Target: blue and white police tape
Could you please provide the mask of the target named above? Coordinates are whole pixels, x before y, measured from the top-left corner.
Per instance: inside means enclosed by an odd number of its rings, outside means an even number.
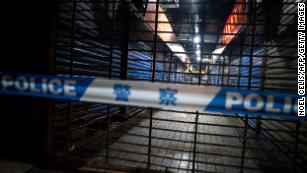
[[[263,92],[247,90],[228,89],[228,88],[204,86],[198,86],[152,82],[113,80],[98,78],[37,75],[6,73],[0,73],[0,93],[6,94],[25,95],[61,99],[82,101],[125,105],[145,107],[149,107],[174,110],[208,112],[207,111],[257,115],[268,115],[288,117],[297,117],[297,102],[298,96],[294,94],[271,92]]]

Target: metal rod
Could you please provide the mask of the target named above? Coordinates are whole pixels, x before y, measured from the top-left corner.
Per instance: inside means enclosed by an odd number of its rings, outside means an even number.
[[[250,56],[251,54],[249,64],[248,86],[248,89],[251,89],[251,79],[253,75],[252,74],[253,64],[254,46],[255,38],[254,34],[252,34],[251,37],[251,43]],[[251,15],[253,18],[252,24],[253,22],[252,29],[252,33],[256,33],[255,32],[256,26],[255,27],[256,23],[256,16],[257,4],[255,0],[254,0],[252,5],[253,5],[253,7],[251,11],[254,13]]]
[[[156,61],[157,53],[157,51],[156,53],[157,49],[157,43],[158,35],[157,30],[158,32],[158,28],[159,12],[158,14],[159,10],[159,0],[157,0],[156,5],[155,23],[154,37],[153,48],[153,57],[152,72],[151,80],[154,81],[155,79]]]
[[[106,127],[106,141],[105,145],[106,151],[106,155],[105,162],[108,163],[109,161],[109,131],[110,115],[110,106],[112,105],[108,105],[107,111],[107,115],[106,120],[107,118],[106,122],[107,120]]]
[[[243,173],[244,171],[244,163],[245,159],[246,143],[247,132],[248,126],[248,116],[246,115],[244,119],[244,129],[243,142],[242,147],[241,162],[240,169],[240,173]]]
[[[169,73],[168,78],[169,76],[168,81],[170,84],[171,80],[172,70],[172,66],[173,56],[171,52],[170,54],[170,58],[169,62],[170,60],[169,65],[169,70],[168,75]]]
[[[152,123],[153,117],[152,119],[153,115],[153,110],[154,109],[150,108],[150,112],[149,127],[149,132],[148,141],[148,145],[147,160],[147,168],[150,168],[151,164],[151,150],[152,134]]]
[[[195,120],[195,124],[194,135],[193,150],[193,156],[192,171],[194,173],[195,171],[196,157],[197,141],[198,127],[198,123],[199,113],[200,112],[196,111]]]
[[[113,54],[113,43],[114,27],[114,20],[112,20],[111,23],[111,38],[110,43],[109,56],[110,54],[109,59],[109,79],[113,78],[112,77],[112,70]],[[113,1],[112,6],[112,16],[114,19],[115,13],[114,15],[115,9],[115,5]]]
[[[256,122],[256,137],[259,137],[260,136],[261,128],[261,116],[259,117],[257,117]]]
[[[69,76],[71,77],[73,76],[73,72],[74,56],[74,45],[75,39],[74,41],[75,31],[75,25],[76,7],[76,0],[73,0],[73,11],[72,15],[71,32],[70,49],[70,67]],[[67,129],[66,127],[67,133],[67,138],[66,153],[66,157],[69,153],[69,150],[71,146],[70,147],[72,140],[72,135],[70,130],[72,110],[72,103],[70,100],[68,103],[68,110],[67,125]]]

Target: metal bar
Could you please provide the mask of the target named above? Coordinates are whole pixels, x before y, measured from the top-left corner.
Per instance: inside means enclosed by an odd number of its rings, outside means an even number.
[[[171,52],[170,57],[169,63],[169,67],[168,71],[169,69],[168,74],[169,74],[168,77],[168,82],[170,83],[171,82],[171,78],[172,72],[171,74],[172,70],[172,66],[173,56]]]
[[[155,21],[154,39],[153,42],[153,57],[152,72],[151,80],[154,81],[155,79],[156,62],[157,54],[157,45],[158,33],[157,35],[158,28],[159,12],[158,14],[159,10],[159,0],[156,1],[156,6]]]
[[[251,87],[251,78],[253,77],[252,73],[253,65],[254,49],[254,44],[255,40],[254,36],[255,38],[254,34],[252,34],[251,37],[251,42],[250,55],[251,53],[249,64],[250,65],[249,70],[248,87],[249,90]],[[250,17],[254,17],[253,18],[252,24],[253,22],[252,29],[252,33],[256,33],[255,32],[256,26],[256,16],[257,4],[255,0],[253,0],[252,2],[251,0],[253,7],[250,11],[254,13],[250,15],[252,16]]]
[[[256,137],[259,137],[260,136],[261,128],[261,117],[259,117],[261,116],[257,117],[256,122]]]
[[[149,125],[149,129],[148,144],[147,159],[147,168],[150,168],[151,166],[151,154],[152,142],[151,144],[152,140],[152,127],[153,123],[152,125],[153,115],[153,110],[154,109],[150,108],[150,114]]]
[[[157,47],[157,40],[158,34],[157,36],[158,24],[159,0],[157,0],[156,5],[155,23],[154,37],[153,48],[153,60],[152,67],[151,80],[154,81],[155,81],[155,77],[156,63],[157,51],[156,53]],[[149,130],[148,148],[147,169],[151,167],[151,148],[152,124],[153,110],[151,107],[150,112]]]
[[[75,24],[76,8],[76,4],[77,6],[76,0],[74,0],[73,3],[73,9],[72,18],[71,29],[70,52],[70,65],[69,72],[70,78],[73,74],[73,70],[74,58],[74,53],[75,31]],[[68,104],[68,109],[67,126],[67,137],[66,152],[66,156],[68,156],[70,147],[71,147],[72,143],[71,144],[72,138],[71,131],[69,130],[71,125],[71,118],[73,109],[72,106],[72,101],[69,101]]]
[[[175,60],[174,64],[175,62],[175,77],[174,82],[177,83],[177,62]]]
[[[228,59],[228,67],[227,65],[228,69],[227,76],[227,81],[226,86],[228,89],[229,85],[229,82],[230,78],[229,80],[230,76],[231,63],[230,56]]]
[[[109,161],[109,131],[110,115],[110,106],[112,105],[108,105],[107,113],[107,117],[105,118],[107,118],[106,122],[107,120],[106,127],[106,140],[105,144],[106,152],[105,163],[108,163]]]
[[[243,173],[244,171],[244,164],[245,158],[246,142],[247,133],[248,125],[248,117],[247,115],[244,119],[244,128],[245,126],[244,130],[244,134],[243,137],[244,135],[242,146],[241,162],[240,172]]]
[[[224,76],[225,68],[225,61],[226,57],[225,56],[221,57],[223,58],[222,67],[222,75],[220,76],[222,76],[221,80],[222,80],[221,86],[224,87],[224,78],[225,74]]]
[[[207,5],[206,1],[208,0],[204,0],[203,10],[204,11],[200,10],[201,14],[201,18],[202,22],[201,20],[200,33],[200,45],[201,43],[200,50],[201,53],[200,58],[199,65],[199,69],[198,84],[201,85],[202,77],[202,73],[201,75],[202,69],[202,51],[204,48],[204,31],[205,33],[204,29],[205,23],[204,25],[206,18],[206,3]]]
[[[120,30],[121,36],[120,40],[121,52],[121,79],[125,80],[128,79],[128,68],[129,44],[130,36],[129,38],[130,28],[130,12],[128,7],[128,3],[126,0],[122,0],[119,9],[120,7],[120,15],[121,23],[120,21],[121,27],[121,32]],[[121,114],[126,115],[126,111],[127,111],[125,106],[121,106]],[[124,119],[126,118],[124,117],[120,117]]]
[[[202,77],[202,66],[200,62],[199,64],[199,68],[198,81],[198,85],[201,85]]]
[[[192,167],[192,171],[193,173],[196,172],[195,168],[196,160],[196,156],[197,142],[198,128],[198,124],[199,112],[197,111],[195,115],[195,125],[194,134],[193,149],[193,158]]]
[[[114,31],[115,27],[114,29],[114,22],[112,19],[111,24],[111,38],[110,42],[109,57],[109,79],[112,79],[112,67],[113,59],[112,61],[113,57],[113,36],[115,32]],[[112,3],[112,15],[114,19],[115,13],[114,13],[115,11],[115,5],[116,4]]]

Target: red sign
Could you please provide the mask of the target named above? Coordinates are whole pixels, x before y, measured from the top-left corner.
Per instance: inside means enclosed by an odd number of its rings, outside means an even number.
[[[247,13],[246,15],[247,10],[246,9],[246,5],[245,0],[237,0],[237,1],[231,13],[228,18],[223,30],[223,35],[221,36],[221,40],[223,44],[229,44],[244,25],[246,23],[247,17]]]

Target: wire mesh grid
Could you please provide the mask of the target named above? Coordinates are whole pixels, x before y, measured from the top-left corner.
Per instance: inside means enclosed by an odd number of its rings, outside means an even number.
[[[113,79],[154,81],[170,83],[179,83],[195,85],[221,86],[231,88],[258,90],[272,90],[282,92],[296,92],[297,74],[296,1],[292,0],[264,1],[240,0],[235,1],[215,0],[156,0],[152,1],[140,0],[60,0],[58,4],[56,58],[56,72],[63,75],[94,76]],[[50,147],[55,158],[62,160],[70,160],[75,157],[83,159],[91,166],[114,165],[111,169],[118,169],[124,166],[127,171],[129,167],[148,168],[153,170],[175,172],[302,172],[306,171],[307,149],[307,125],[306,121],[281,118],[274,118],[263,115],[257,117],[243,114],[206,113],[174,111],[79,102],[69,102],[57,101],[54,105],[52,142]]]

